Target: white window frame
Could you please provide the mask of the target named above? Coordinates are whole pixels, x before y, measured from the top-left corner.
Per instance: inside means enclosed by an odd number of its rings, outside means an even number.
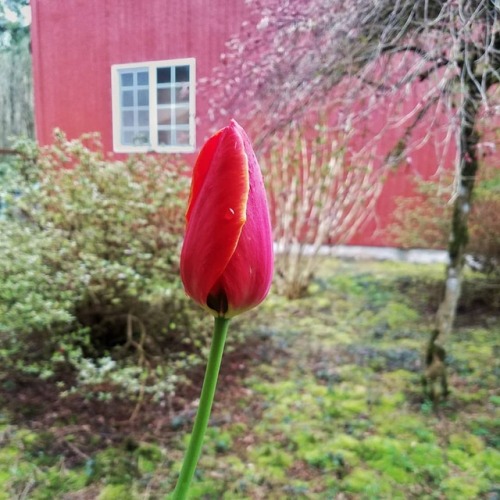
[[[196,145],[195,135],[196,131],[195,123],[196,95],[195,91],[196,77],[196,67],[194,58],[165,60],[111,65],[111,72],[113,148],[116,153],[143,153],[148,152],[171,153],[191,153],[195,151]],[[158,135],[157,72],[157,68],[170,67],[175,66],[189,66],[189,145],[163,145],[158,143]],[[148,70],[149,76],[148,82],[149,88],[149,144],[139,145],[126,145],[121,143],[122,119],[121,99],[120,90],[120,71],[128,69]]]

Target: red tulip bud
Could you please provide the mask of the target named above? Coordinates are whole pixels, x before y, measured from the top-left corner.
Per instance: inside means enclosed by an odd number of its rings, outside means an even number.
[[[180,265],[182,279],[187,294],[202,306],[216,316],[228,318],[254,307],[264,300],[270,288],[273,270],[273,241],[265,191],[260,168],[247,135],[233,119],[230,125],[220,130],[207,141],[200,152],[194,168],[189,203],[186,215],[187,224]]]

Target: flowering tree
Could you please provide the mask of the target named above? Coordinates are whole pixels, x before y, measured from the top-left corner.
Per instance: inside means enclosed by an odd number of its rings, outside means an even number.
[[[432,138],[441,159],[455,153],[455,167],[452,220],[450,224],[449,255],[444,296],[438,309],[436,327],[427,350],[427,378],[431,381],[436,367],[443,360],[445,340],[452,328],[460,295],[465,252],[468,239],[468,217],[477,170],[481,134],[489,131],[480,127],[480,123],[495,124],[500,113],[499,83],[500,79],[500,4],[497,0],[358,0],[343,2],[337,0],[255,0],[250,3],[251,16],[238,36],[232,40],[211,83],[215,90],[213,100],[214,109],[247,117],[257,123],[263,137],[327,103],[335,112],[333,116],[338,128],[353,127],[367,138],[361,147],[377,149],[388,130],[397,128],[399,136],[386,158],[397,163],[411,150]],[[383,115],[380,128],[374,128],[372,120],[366,118],[378,113]]]

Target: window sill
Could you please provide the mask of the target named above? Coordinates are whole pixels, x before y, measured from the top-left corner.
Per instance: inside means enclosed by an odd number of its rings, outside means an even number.
[[[166,154],[183,153],[194,153],[196,149],[195,147],[190,145],[186,146],[159,146],[155,147],[147,146],[114,146],[113,151],[117,153],[162,153]]]

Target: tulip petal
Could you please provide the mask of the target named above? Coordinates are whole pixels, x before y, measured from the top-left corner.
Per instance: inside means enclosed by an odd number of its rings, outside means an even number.
[[[181,275],[187,294],[210,310],[208,303],[209,296],[228,264],[235,251],[246,220],[246,209],[249,191],[249,180],[248,161],[240,135],[231,127],[226,127],[210,139],[201,151],[195,166],[189,206],[187,213],[187,227],[181,255]],[[222,315],[224,310],[218,311]]]
[[[271,285],[273,270],[273,259],[272,234],[266,197],[261,171],[249,140],[244,131],[235,121],[230,126],[234,126],[243,140],[245,151],[248,156],[248,165],[250,189],[246,210],[247,219],[240,236],[237,247],[218,284],[224,291],[229,299],[229,310],[226,314],[227,318],[258,305],[265,298]]]
[[[200,152],[193,170],[190,195],[188,203],[188,208],[186,214],[186,220],[189,221],[193,207],[200,192],[201,187],[206,177],[207,172],[211,165],[215,154],[221,140],[221,136],[225,130],[220,130],[207,140]]]

